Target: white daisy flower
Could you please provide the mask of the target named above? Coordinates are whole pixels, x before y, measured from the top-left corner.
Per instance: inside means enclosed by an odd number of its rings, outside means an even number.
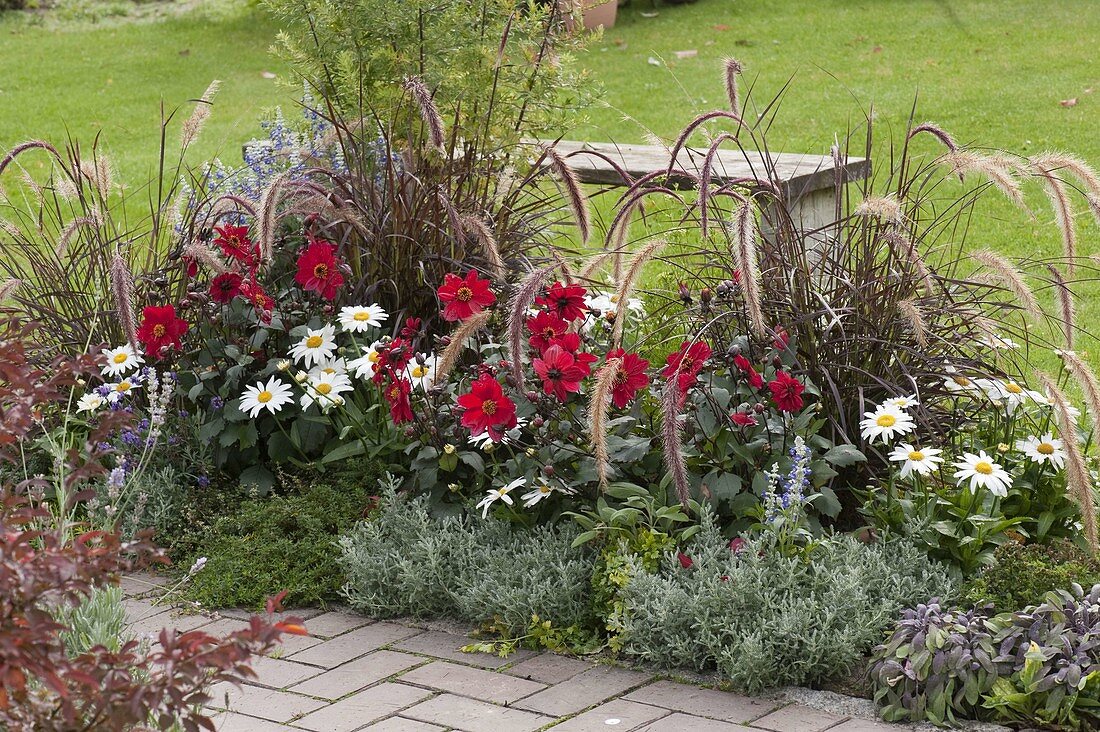
[[[1050,432],[1040,437],[1030,436],[1025,439],[1017,441],[1016,447],[1032,461],[1039,464],[1049,464],[1058,469],[1062,469],[1065,464],[1066,455],[1062,441],[1054,438]]]
[[[547,480],[540,478],[534,488],[521,496],[524,508],[529,508],[537,504],[551,495],[556,492],[565,494],[571,492],[560,485],[553,485]]]
[[[77,403],[77,412],[84,411],[93,412],[99,409],[107,403],[106,399],[98,394],[93,392],[89,392],[80,397]]]
[[[365,332],[372,327],[380,327],[384,321],[388,319],[388,314],[383,308],[376,304],[365,306],[358,306],[342,307],[338,317],[340,324],[345,331],[357,333]]]
[[[379,350],[383,345],[381,341],[375,341],[363,355],[347,363],[348,370],[354,373],[357,378],[365,379],[369,379],[374,376],[376,365],[380,357]]]
[[[327,325],[319,329],[307,329],[306,335],[296,344],[291,349],[290,354],[296,362],[304,361],[307,367],[323,362],[332,358],[337,348],[335,340],[335,326]]]
[[[1067,406],[1068,415],[1073,423],[1076,424],[1081,416],[1081,410],[1071,404]],[[1059,412],[1059,406],[1045,394],[1043,395],[1046,400],[1046,404],[1051,407],[1056,414]]]
[[[583,323],[583,328],[587,333],[599,320],[608,320],[614,317],[617,311],[618,305],[616,296],[611,296],[599,294],[585,296],[584,300],[585,304],[591,311],[595,311],[595,315],[590,313]],[[637,298],[629,298],[626,303],[627,310],[637,315],[644,315],[644,306],[641,300]]]
[[[1014,414],[1017,408],[1027,402],[1030,397],[1029,391],[1014,381],[996,381],[982,380],[982,388],[991,400],[1005,403],[1008,414]]]
[[[959,486],[968,480],[970,490],[975,493],[979,487],[988,489],[995,495],[1005,497],[1012,482],[1012,477],[983,450],[976,455],[972,453],[964,453],[963,458],[953,463],[954,467],[959,468],[954,474]]]
[[[897,407],[884,403],[872,412],[865,412],[864,418],[861,422],[861,436],[871,442],[880,437],[884,443],[889,443],[895,436],[905,434],[914,430],[916,425],[910,415]]]
[[[915,394],[910,394],[912,395],[889,398],[882,403],[883,406],[893,406],[899,409],[907,409],[915,407],[919,405],[919,401],[917,399]]]
[[[909,443],[901,443],[891,451],[888,457],[892,461],[903,463],[899,472],[900,477],[904,479],[915,473],[924,476],[929,475],[945,461],[939,456],[942,450],[929,448],[918,448]]]
[[[304,386],[305,392],[300,398],[301,409],[306,409],[315,403],[325,412],[334,405],[343,404],[343,398],[338,396],[353,389],[351,382],[346,374],[321,372],[310,376]]]
[[[129,343],[112,349],[104,349],[100,351],[106,360],[106,364],[102,369],[102,374],[118,377],[128,372],[144,363],[142,354],[134,350]]]
[[[509,505],[514,505],[514,501],[509,494],[513,491],[526,483],[526,478],[521,477],[498,489],[489,489],[486,495],[476,506],[476,508],[481,508],[483,518],[487,517],[488,509],[499,500]]]
[[[109,391],[106,398],[112,404],[116,403],[121,399],[136,390],[140,389],[140,384],[137,378],[123,378],[118,382],[105,384]]]
[[[308,375],[313,376],[320,374],[346,374],[348,370],[348,365],[344,358],[334,358],[325,360],[319,363],[309,370]]]
[[[990,335],[983,341],[983,345],[994,350],[1019,350],[1020,346],[1011,339],[1006,337]]]
[[[504,433],[501,440],[494,442],[487,431],[481,433],[477,435],[471,435],[468,439],[468,443],[481,449],[492,448],[498,444],[503,445],[510,445],[515,443],[518,439],[520,434],[520,430],[527,422],[526,418],[522,417],[517,417],[517,423],[515,427]]]
[[[264,409],[274,414],[293,401],[292,388],[273,375],[266,384],[262,381],[246,387],[240,398],[240,410],[247,413],[254,418]]]
[[[433,386],[439,358],[433,355],[428,355],[422,364],[414,360],[407,367],[407,375],[413,387],[419,387],[426,391]]]
[[[952,368],[948,368],[948,375],[944,381],[944,385],[950,392],[972,394],[980,390],[980,386],[976,382],[976,381],[957,372]]]

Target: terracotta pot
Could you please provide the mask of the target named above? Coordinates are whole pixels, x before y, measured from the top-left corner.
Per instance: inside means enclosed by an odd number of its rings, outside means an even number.
[[[617,12],[618,0],[584,0],[583,21],[584,27],[588,30],[593,30],[601,26],[608,28],[614,27]]]

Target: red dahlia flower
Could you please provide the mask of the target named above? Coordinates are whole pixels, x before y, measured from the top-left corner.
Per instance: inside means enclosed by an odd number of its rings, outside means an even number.
[[[578,285],[564,285],[560,282],[555,282],[549,288],[546,295],[537,297],[535,303],[547,306],[552,313],[570,322],[587,314],[588,308],[585,302],[586,289]]]
[[[581,380],[588,374],[590,369],[578,366],[573,355],[567,352],[557,345],[552,345],[543,353],[541,358],[533,359],[532,366],[536,373],[542,380],[545,393],[555,395],[559,400],[564,402],[568,393],[579,393]]]
[[[772,398],[778,408],[784,412],[795,412],[800,410],[803,406],[802,394],[805,388],[801,382],[786,372],[778,371],[774,380],[768,383],[768,387],[771,392]]]
[[[573,355],[576,360],[578,365],[585,370],[586,375],[591,372],[591,365],[599,360],[598,357],[590,353],[580,351],[581,341],[580,335],[574,332],[568,332],[552,340],[549,345],[558,345],[565,351]]]
[[[210,296],[213,301],[223,305],[228,303],[241,293],[242,278],[241,275],[235,272],[225,272],[213,278],[210,288]]]
[[[377,351],[378,357],[375,363],[375,374],[371,379],[377,383],[381,383],[384,377],[390,372],[398,373],[404,371],[411,360],[413,353],[409,343],[401,338],[396,338],[381,346]]]
[[[753,415],[743,412],[733,412],[730,418],[733,423],[739,426],[745,427],[750,426],[754,426],[758,423],[756,419]]]
[[[461,419],[462,425],[468,428],[474,437],[487,432],[492,441],[500,441],[506,431],[516,426],[517,422],[514,402],[504,395],[501,385],[491,375],[483,374],[471,384],[471,391],[458,397],[457,404],[464,410]]]
[[[316,292],[326,300],[334,300],[339,290],[344,285],[344,279],[340,271],[342,260],[336,256],[336,245],[319,240],[311,239],[309,246],[298,258],[295,280],[304,290]]]
[[[496,302],[496,298],[490,288],[490,282],[479,278],[476,272],[471,270],[464,279],[450,273],[445,275],[443,284],[437,291],[439,299],[445,304],[442,314],[443,318],[448,321],[464,320]]]
[[[413,415],[410,399],[411,385],[410,380],[397,376],[393,370],[388,371],[389,382],[383,392],[390,409],[391,419],[396,425],[412,421]]]
[[[548,312],[542,311],[526,320],[526,325],[531,334],[527,342],[540,353],[548,349],[556,340],[565,334],[568,327],[567,321]],[[579,348],[579,335],[576,341]]]
[[[217,235],[213,243],[218,246],[227,258],[241,262],[250,268],[256,264],[259,254],[258,245],[252,243],[248,236],[248,227],[242,226],[231,226],[227,225],[214,228]]]
[[[712,348],[704,341],[690,342],[686,341],[681,344],[679,351],[669,355],[666,360],[666,366],[661,373],[667,378],[677,377],[681,391],[686,392],[695,381],[696,377],[702,369],[706,361],[712,354]]]
[[[773,343],[773,345],[776,350],[783,351],[787,349],[790,341],[790,336],[784,327],[780,326],[776,328]]]
[[[757,390],[763,388],[763,377],[756,371],[748,360],[744,356],[740,354],[734,357],[734,364],[747,378],[749,384],[752,388]]]
[[[177,349],[182,348],[181,337],[189,330],[189,324],[184,320],[177,317],[174,306],[148,306],[143,309],[142,320],[137,332],[137,338],[147,354],[152,354],[159,359],[169,347]]]
[[[626,353],[622,348],[613,350],[607,354],[607,362],[617,358],[622,360],[615,375],[612,390],[612,403],[619,409],[626,408],[635,397],[638,391],[646,387],[649,383],[649,378],[646,371],[650,363],[635,353]]]
[[[677,554],[677,558],[679,562],[681,567],[686,570],[692,568],[694,563],[692,558],[682,552],[678,551]]]
[[[241,284],[239,294],[252,304],[261,321],[265,323],[270,323],[271,319],[271,314],[274,307],[274,300],[256,280],[247,280]]]

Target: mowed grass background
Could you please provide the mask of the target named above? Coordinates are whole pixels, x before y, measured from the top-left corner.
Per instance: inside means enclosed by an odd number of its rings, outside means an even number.
[[[670,138],[698,112],[724,104],[720,59],[733,55],[745,65],[744,81],[757,105],[766,104],[788,84],[768,140],[771,149],[824,154],[835,137],[860,124],[873,103],[880,141],[899,140],[916,99],[918,120],[934,120],[965,143],[1029,154],[1052,149],[1073,152],[1100,166],[1100,66],[1095,57],[1100,38],[1100,13],[1094,0],[704,0],[681,6],[635,0],[619,10],[619,23],[579,58],[605,90],[585,123],[563,133],[569,137],[640,142],[646,129]],[[289,110],[297,96],[294,88],[263,77],[265,71],[285,76],[287,70],[269,52],[278,28],[257,8],[208,4],[196,11],[156,21],[114,22],[109,26],[37,27],[0,15],[0,149],[32,136],[62,142],[68,132],[88,144],[99,130],[123,178],[139,182],[155,168],[160,100],[171,108],[199,95],[212,78],[225,82],[213,115],[192,160],[220,154],[226,163],[239,158],[239,142],[258,133],[257,118],[278,104]],[[1023,257],[1054,256],[1061,242],[1042,193],[1030,191],[1031,217],[989,195],[971,229],[969,244]],[[1100,255],[1100,231],[1080,207],[1080,252]],[[1087,327],[1100,315],[1100,288],[1086,283],[1080,321]],[[931,155],[940,152],[929,137],[917,148]],[[677,58],[676,51],[696,51],[693,57]]]

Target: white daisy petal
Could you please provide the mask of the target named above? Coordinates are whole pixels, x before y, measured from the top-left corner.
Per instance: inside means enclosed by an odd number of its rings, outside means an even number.
[[[337,348],[335,340],[335,326],[327,325],[319,329],[307,329],[306,335],[290,349],[290,354],[296,362],[304,361],[307,367],[312,366],[333,358]]]
[[[937,470],[944,461],[940,454],[943,450],[930,448],[918,448],[909,443],[901,443],[891,451],[888,457],[891,461],[903,463],[899,472],[901,478],[907,478],[914,473],[921,476],[926,476]]]
[[[862,437],[872,443],[880,437],[883,443],[889,443],[895,436],[904,435],[914,430],[916,426],[911,416],[901,409],[889,404],[883,404],[872,412],[866,412],[860,424]]]
[[[240,398],[240,410],[247,413],[254,418],[264,409],[273,414],[277,413],[286,405],[294,401],[291,387],[283,382],[277,377],[272,376],[266,383],[261,382],[246,387]]]
[[[388,319],[388,313],[380,306],[375,304],[364,306],[355,306],[343,307],[340,312],[338,318],[341,327],[346,331],[356,333],[366,332],[372,327],[380,327],[384,321]]]
[[[977,454],[971,453],[964,453],[963,458],[952,463],[958,469],[954,474],[960,487],[965,481],[972,492],[976,492],[978,488],[985,488],[995,495],[1005,497],[1008,493],[1008,489],[1012,484],[1012,477],[983,450]]]
[[[134,350],[129,343],[112,349],[103,349],[101,353],[107,361],[102,370],[102,374],[118,377],[138,367],[144,363],[142,354]]]
[[[1050,432],[1041,437],[1031,436],[1016,442],[1016,446],[1028,459],[1037,464],[1048,464],[1059,470],[1065,467],[1066,452],[1062,441],[1054,438]]]

